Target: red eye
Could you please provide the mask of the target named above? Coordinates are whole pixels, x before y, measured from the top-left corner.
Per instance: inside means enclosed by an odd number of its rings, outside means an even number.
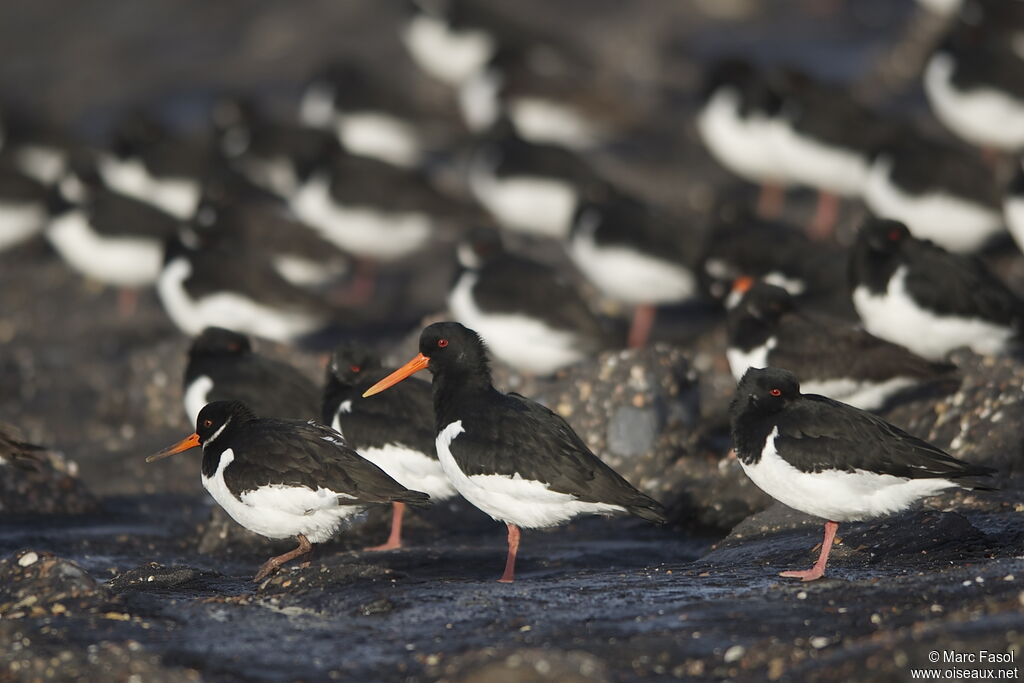
[[[350,367],[350,371],[354,373],[358,373],[361,371],[361,367],[357,365],[351,365]]]
[[[895,242],[900,240],[902,235],[901,235],[900,231],[894,229],[889,232],[888,237],[889,240]]]
[[[212,427],[213,423],[214,422],[210,419],[205,419],[203,422],[203,426],[204,428],[208,428]]]
[[[782,391],[776,388],[777,389],[771,389],[769,393],[771,394],[771,396],[777,397],[782,395]]]
[[[447,339],[442,339],[438,340],[437,344],[439,348],[443,348],[447,347],[449,343]]]

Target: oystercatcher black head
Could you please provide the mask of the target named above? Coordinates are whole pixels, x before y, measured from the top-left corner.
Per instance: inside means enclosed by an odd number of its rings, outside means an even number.
[[[211,327],[205,329],[192,343],[184,376],[184,406],[189,420],[193,422],[204,405],[211,402],[225,400],[242,400],[257,414],[264,417],[311,419],[319,415],[319,391],[310,379],[290,365],[261,356],[253,352],[251,343],[245,335],[223,328]]]
[[[1024,324],[1024,303],[987,269],[983,262],[971,256],[949,253],[933,243],[915,239],[903,224],[895,221],[870,219],[863,226],[850,253],[850,282],[854,304],[867,330],[875,335],[901,345],[930,360],[939,360],[955,347],[966,346],[981,354],[1002,352],[1015,342]]]
[[[430,383],[412,378],[379,397],[363,398],[362,393],[393,370],[383,368],[378,354],[359,344],[343,344],[334,350],[328,370],[323,402],[323,421],[345,436],[348,443],[362,455],[404,486],[427,493],[435,501],[445,500],[455,495],[455,491],[445,475],[436,454]],[[404,505],[398,502],[394,505],[390,536],[385,543],[366,550],[388,550],[402,547],[401,534]]]
[[[743,469],[755,484],[774,498],[795,509],[827,520],[821,554],[811,570],[784,572],[780,575],[810,581],[822,577],[839,522],[860,521],[903,511],[921,499],[952,487],[985,488],[978,480],[994,473],[991,468],[966,463],[862,410],[815,394],[801,394],[799,383],[791,372],[777,368],[749,369],[739,383],[731,408],[731,428],[735,449]]]
[[[198,446],[203,448],[202,481],[204,487],[235,521],[251,531],[270,538],[297,537],[299,544],[295,550],[270,559],[261,567],[254,580],[260,581],[284,563],[310,551],[312,544],[328,540],[346,519],[358,513],[366,504],[400,502],[421,504],[429,500],[426,494],[406,489],[349,447],[338,433],[314,422],[256,418],[244,403],[236,401],[219,401],[206,405],[197,417],[195,433],[163,451],[146,458],[149,463]]]
[[[879,410],[898,394],[910,388],[938,380],[950,379],[955,367],[948,364],[930,362],[899,346],[875,337],[858,326],[833,317],[799,309],[785,289],[762,282],[753,283],[749,278],[741,278],[734,291],[744,290],[741,299],[728,315],[729,343],[727,355],[734,377],[739,380],[749,368],[784,367],[795,373],[807,393],[821,394],[865,410]]]
[[[433,387],[437,453],[444,471],[458,492],[494,519],[507,523],[509,553],[501,582],[512,582],[521,527],[537,528],[557,525],[581,514],[607,514],[627,512],[658,523],[665,520],[661,505],[637,490],[594,455],[564,419],[544,407],[517,394],[501,394],[492,387],[484,344],[476,333],[459,324],[447,322],[430,325],[421,334],[419,355],[366,391],[363,396],[372,396],[394,385],[418,371],[429,368],[434,375]]]

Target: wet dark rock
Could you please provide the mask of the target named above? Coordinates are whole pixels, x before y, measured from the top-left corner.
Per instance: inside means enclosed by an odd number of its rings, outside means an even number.
[[[97,500],[79,479],[77,463],[52,450],[21,442],[0,431],[0,513],[12,515],[68,515],[92,513],[100,509]]]
[[[965,350],[954,352],[951,359],[958,367],[963,381],[955,393],[940,397],[928,396],[896,406],[883,416],[889,421],[967,461],[995,467],[1000,471],[996,485],[1019,487],[1024,483],[1024,363],[1014,356],[981,356]]]
[[[613,680],[605,663],[598,658],[586,652],[531,648],[510,651],[488,648],[457,656],[433,667],[430,671],[431,676],[442,682],[459,683],[604,683]]]
[[[392,612],[395,608],[395,604],[390,600],[386,598],[380,598],[371,601],[359,606],[354,613],[359,616],[370,616],[388,614]]]
[[[82,605],[91,605],[102,601],[107,597],[106,590],[91,576],[77,564],[48,552],[32,550],[25,550],[0,560],[0,615],[5,619],[14,619],[51,613],[60,614],[72,609],[80,609]]]
[[[185,566],[173,566],[167,567],[154,561],[118,574],[106,584],[108,588],[116,592],[121,592],[129,590],[148,590],[164,588],[175,588],[182,589],[193,587],[198,584],[204,579],[217,575],[216,573],[204,571]]]

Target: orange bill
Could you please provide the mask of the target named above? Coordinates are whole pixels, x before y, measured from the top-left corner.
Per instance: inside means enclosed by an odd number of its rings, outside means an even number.
[[[178,453],[200,446],[199,437],[198,432],[193,434],[179,442],[155,454],[151,455],[146,458],[146,462],[150,463],[169,456]]]
[[[378,393],[398,383],[419,371],[427,368],[429,364],[429,359],[421,353],[398,369],[378,382],[362,394],[363,397],[368,397]]]
[[[740,293],[745,293],[751,289],[755,281],[751,276],[742,276],[735,279],[732,286],[732,291]]]

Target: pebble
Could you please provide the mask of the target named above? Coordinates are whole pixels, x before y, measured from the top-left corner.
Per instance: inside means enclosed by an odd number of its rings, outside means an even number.
[[[38,561],[39,557],[37,553],[33,551],[30,551],[21,556],[18,561],[19,566],[23,567],[27,567],[33,565]]]

